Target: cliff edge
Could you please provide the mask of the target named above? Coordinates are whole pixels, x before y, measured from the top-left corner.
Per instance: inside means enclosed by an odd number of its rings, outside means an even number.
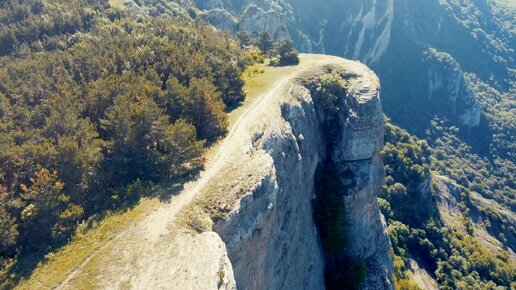
[[[302,54],[299,66],[277,68],[280,72],[267,87],[264,93],[252,99],[248,107],[235,122],[198,179],[184,187],[183,192],[118,235],[71,271],[57,289],[73,289],[84,281],[94,281],[95,287],[109,289],[325,289],[325,269],[327,261],[313,213],[317,184],[321,182],[320,173],[329,159],[334,165],[343,190],[338,193],[344,219],[340,227],[345,228],[347,239],[345,250],[346,254],[365,262],[367,272],[363,289],[393,289],[392,278],[393,265],[390,255],[390,244],[378,207],[376,195],[383,183],[383,165],[378,155],[382,146],[384,120],[379,95],[379,80],[373,72],[360,63],[330,56]],[[344,80],[342,90],[335,102],[337,109],[330,120],[321,103],[321,97],[317,88],[321,78],[329,72],[337,72]],[[330,122],[334,131],[324,129]],[[96,263],[93,273],[88,263]]]
[[[293,75],[281,77],[263,100],[247,116],[249,122],[242,123],[234,134],[238,146],[231,148],[230,158],[218,176],[214,177],[190,208],[190,212],[203,213],[214,223],[212,227],[220,236],[226,245],[238,288],[247,289],[324,289],[325,281],[324,272],[325,260],[313,214],[313,201],[319,176],[329,158],[335,166],[338,176],[345,189],[339,194],[343,201],[344,226],[347,237],[346,251],[349,256],[365,260],[368,275],[363,289],[392,289],[392,263],[389,252],[390,246],[378,208],[376,195],[383,184],[383,165],[378,155],[383,143],[383,116],[379,94],[379,81],[375,74],[364,65],[332,56],[312,55],[301,55],[302,64]],[[336,103],[338,109],[335,117],[331,121],[336,129],[330,133],[325,127],[329,118],[322,105],[317,87],[323,75],[337,71],[345,81],[344,88]],[[206,230],[211,229],[209,220]]]

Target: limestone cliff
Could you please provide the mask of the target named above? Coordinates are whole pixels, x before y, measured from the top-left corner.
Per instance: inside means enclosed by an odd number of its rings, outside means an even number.
[[[168,202],[161,204],[119,233],[72,269],[56,289],[77,289],[77,285],[93,285],[100,289],[268,289],[272,290],[293,289],[325,289],[328,257],[319,221],[314,218],[315,201],[328,197],[315,188],[323,182],[319,174],[330,158],[342,185],[337,193],[336,203],[340,204],[338,215],[342,217],[336,225],[335,232],[346,231],[349,241],[338,246],[340,251],[367,264],[366,278],[363,282],[363,289],[392,289],[393,264],[389,253],[390,245],[378,208],[376,195],[383,182],[383,166],[378,156],[382,141],[384,123],[379,94],[379,81],[375,74],[364,65],[336,57],[320,55],[301,55],[299,66],[271,68],[261,76],[267,80],[260,93],[249,97],[231,126],[227,135],[213,150],[204,170],[195,181],[184,184],[184,188]],[[317,86],[322,76],[336,69],[344,80],[330,117]],[[331,132],[325,129],[329,122],[335,128]]]
[[[207,0],[196,0],[195,2],[198,8],[202,10],[201,17],[214,26],[220,29],[225,29],[231,32],[241,31],[245,31],[253,36],[257,36],[264,31],[268,33],[274,40],[284,39],[289,37],[289,33],[287,28],[288,18],[287,12],[284,8],[273,1],[264,0],[262,1],[239,1]]]
[[[451,55],[430,48],[425,54],[428,69],[427,76],[428,90],[427,94],[431,102],[443,105],[439,112],[451,119],[456,119],[461,124],[467,127],[474,127],[480,125],[481,109],[475,93],[470,88],[458,63]]]
[[[383,117],[379,95],[379,82],[374,73],[359,63],[328,56],[310,56],[317,63],[299,77],[286,80],[278,85],[273,94],[252,115],[253,123],[241,124],[244,134],[239,133],[239,149],[232,153],[233,162],[227,165],[222,175],[231,176],[234,182],[212,184],[216,191],[210,193],[218,203],[218,213],[210,212],[215,221],[213,230],[219,234],[226,245],[238,288],[243,289],[325,289],[324,270],[325,262],[313,216],[312,202],[315,192],[316,172],[326,158],[333,159],[342,182],[347,189],[341,195],[345,205],[346,230],[351,240],[345,248],[349,255],[365,260],[367,265],[367,277],[363,289],[392,289],[392,261],[389,253],[390,245],[377,204],[376,195],[383,183],[383,165],[378,155],[383,142]],[[322,127],[326,116],[318,104],[316,85],[320,77],[334,69],[339,69],[346,80],[345,94],[340,95],[338,101],[338,134],[327,135]],[[334,142],[333,150],[327,151],[327,142]]]
[[[268,33],[272,38],[276,40],[288,38],[289,34],[287,28],[287,19],[286,14],[274,9],[265,10],[255,5],[249,5],[240,16],[239,26],[240,30],[246,31],[253,36],[257,36],[264,31]]]

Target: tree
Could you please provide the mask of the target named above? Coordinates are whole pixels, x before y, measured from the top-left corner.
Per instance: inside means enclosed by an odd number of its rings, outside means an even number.
[[[190,161],[195,165],[202,152],[203,142],[196,139],[196,130],[194,126],[181,119],[172,124],[162,108],[160,108],[150,97],[137,95],[136,96],[124,95],[117,98],[114,104],[107,112],[107,118],[101,122],[108,133],[111,140],[111,147],[110,152],[106,159],[105,166],[107,177],[117,184],[126,184],[138,179],[158,181],[163,178],[172,177],[184,173],[185,162]]]
[[[0,254],[7,253],[11,252],[13,248],[16,244],[17,238],[19,233],[18,233],[16,221],[7,211],[4,206],[0,205]]]
[[[54,240],[66,237],[71,231],[75,222],[84,214],[81,206],[70,203],[70,198],[63,193],[64,184],[58,177],[57,172],[51,172],[44,168],[40,168],[30,179],[30,186],[23,184],[21,186],[21,199],[23,203],[23,207],[21,211],[21,217],[24,236],[24,242],[29,246],[34,245],[31,241],[40,241]]]
[[[237,34],[237,38],[239,41],[241,47],[249,46],[251,43],[251,38],[248,32],[244,30],[240,30]]]
[[[161,165],[168,173],[170,177],[181,175],[193,169],[199,168],[202,164],[202,154],[205,142],[197,140],[195,127],[183,119],[178,119],[174,124],[160,128],[155,134],[154,139],[158,141],[156,146],[158,151],[163,153],[160,159]]]
[[[279,58],[279,64],[282,65],[294,65],[299,64],[299,54],[297,50],[293,47],[293,43],[290,39],[286,39],[281,41],[277,44],[277,51]]]
[[[325,111],[336,112],[338,108],[337,103],[339,95],[343,94],[344,90],[345,82],[337,71],[333,71],[332,73],[326,74],[322,76],[321,80],[318,85],[317,90],[319,94],[319,102],[322,106]]]
[[[227,128],[227,117],[224,112],[226,107],[220,95],[212,83],[205,79],[200,79],[194,78],[190,80],[190,85],[187,89],[181,85],[176,81],[172,79],[166,84],[169,89],[169,95],[171,99],[170,103],[175,104],[173,111],[178,115],[185,116],[185,120],[194,125],[197,131],[198,139],[211,142],[224,133]]]
[[[258,44],[258,48],[265,54],[268,55],[271,51],[274,45],[274,44],[270,36],[267,32],[263,31],[259,36]]]
[[[17,228],[18,226],[15,219],[11,216],[7,209],[6,205],[7,195],[8,194],[6,188],[0,184],[0,255],[11,252],[16,243],[19,234]]]

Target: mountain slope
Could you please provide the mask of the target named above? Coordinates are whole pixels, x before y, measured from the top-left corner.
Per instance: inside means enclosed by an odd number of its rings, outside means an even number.
[[[373,73],[360,64],[333,57],[302,54],[300,66],[270,69],[275,77],[271,78],[266,74],[257,76],[273,80],[266,84],[262,94],[253,98],[232,126],[198,180],[186,185],[183,191],[139,221],[125,229],[83,261],[70,268],[68,276],[58,284],[48,286],[60,289],[75,289],[81,285],[105,288],[135,288],[170,285],[180,288],[207,289],[233,289],[236,283],[241,289],[292,288],[320,289],[324,287],[324,264],[311,211],[311,204],[316,170],[325,154],[333,154],[342,170],[356,173],[343,178],[343,182],[358,182],[355,188],[350,187],[344,198],[350,211],[345,216],[356,221],[348,230],[354,238],[346,247],[350,253],[365,260],[368,266],[367,283],[371,289],[392,288],[382,285],[390,280],[389,246],[376,203],[376,194],[382,180],[382,167],[377,158],[369,159],[377,154],[380,145],[383,122],[378,99],[378,81]],[[310,91],[302,85],[316,84],[320,76],[332,69],[340,68],[348,83],[346,96],[342,95],[340,106],[343,112],[349,110],[358,114],[341,128],[343,146],[339,146],[336,153],[326,152],[321,132],[317,127],[318,117],[326,118],[320,108],[315,107]],[[41,277],[36,276],[21,285],[19,289],[29,289],[38,284]],[[362,217],[351,211],[354,206],[358,212],[368,207],[368,218]],[[195,235],[184,233],[184,229],[205,232]],[[358,176],[370,170],[372,179]],[[369,233],[360,238],[355,233],[364,233],[366,227]],[[356,144],[369,145],[362,147],[357,151]],[[50,265],[62,261],[50,260]]]
[[[485,251],[495,244],[501,248],[502,263],[508,263],[510,269],[514,264],[514,227],[516,164],[514,144],[516,112],[514,108],[516,58],[515,15],[514,2],[485,0],[457,1],[450,0],[417,2],[400,0],[386,1],[324,1],[287,0],[283,1],[241,1],[237,8],[224,1],[203,1],[215,3],[218,9],[225,9],[234,15],[236,27],[254,33],[247,26],[239,27],[237,22],[246,21],[245,8],[257,5],[262,11],[272,11],[285,15],[284,21],[275,24],[277,29],[287,27],[299,50],[322,52],[360,60],[371,66],[378,74],[382,83],[383,102],[386,113],[393,123],[422,139],[426,139],[430,149],[426,154],[427,170],[433,171],[432,175],[445,176],[460,188],[462,209],[467,210],[461,222],[462,226],[469,225],[465,236],[473,244],[479,256],[488,256]],[[430,183],[439,183],[428,179],[407,192],[408,196],[417,199],[420,195],[430,195],[435,199],[424,199],[422,208],[434,208],[436,220],[441,220],[436,199],[444,198],[445,193],[438,190],[428,194]],[[438,278],[440,285],[454,288],[464,286],[462,278],[451,278],[452,273],[437,269],[438,259],[421,265],[434,279]],[[415,182],[424,169],[407,167],[405,174],[414,174],[409,182]],[[430,235],[428,240],[433,246],[442,244],[439,235]],[[393,226],[404,214],[394,207]],[[419,208],[412,202],[402,211],[413,211]],[[398,153],[408,149],[402,143],[396,143]],[[457,227],[438,221],[442,225],[453,231]],[[409,270],[408,259],[415,258],[410,255],[402,255]],[[474,274],[470,268],[462,273],[463,277]],[[468,254],[459,248],[460,256],[468,260]],[[421,217],[414,217],[403,222],[410,224]],[[496,280],[508,287],[507,280]],[[480,278],[485,283],[492,278]],[[450,245],[436,248],[451,249]],[[446,258],[442,257],[442,264],[446,265]],[[507,271],[500,268],[499,275]],[[392,169],[388,163],[386,170]],[[214,7],[204,6],[208,10]],[[426,247],[423,241],[420,247]]]

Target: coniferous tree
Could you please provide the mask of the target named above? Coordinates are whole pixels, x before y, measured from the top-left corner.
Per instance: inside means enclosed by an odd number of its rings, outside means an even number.
[[[259,36],[258,43],[258,47],[264,54],[269,55],[272,50],[274,46],[274,44],[270,36],[267,32],[263,31]]]
[[[279,58],[280,65],[294,65],[299,63],[298,51],[294,48],[293,43],[290,39],[286,39],[281,41],[277,44],[277,51]]]

